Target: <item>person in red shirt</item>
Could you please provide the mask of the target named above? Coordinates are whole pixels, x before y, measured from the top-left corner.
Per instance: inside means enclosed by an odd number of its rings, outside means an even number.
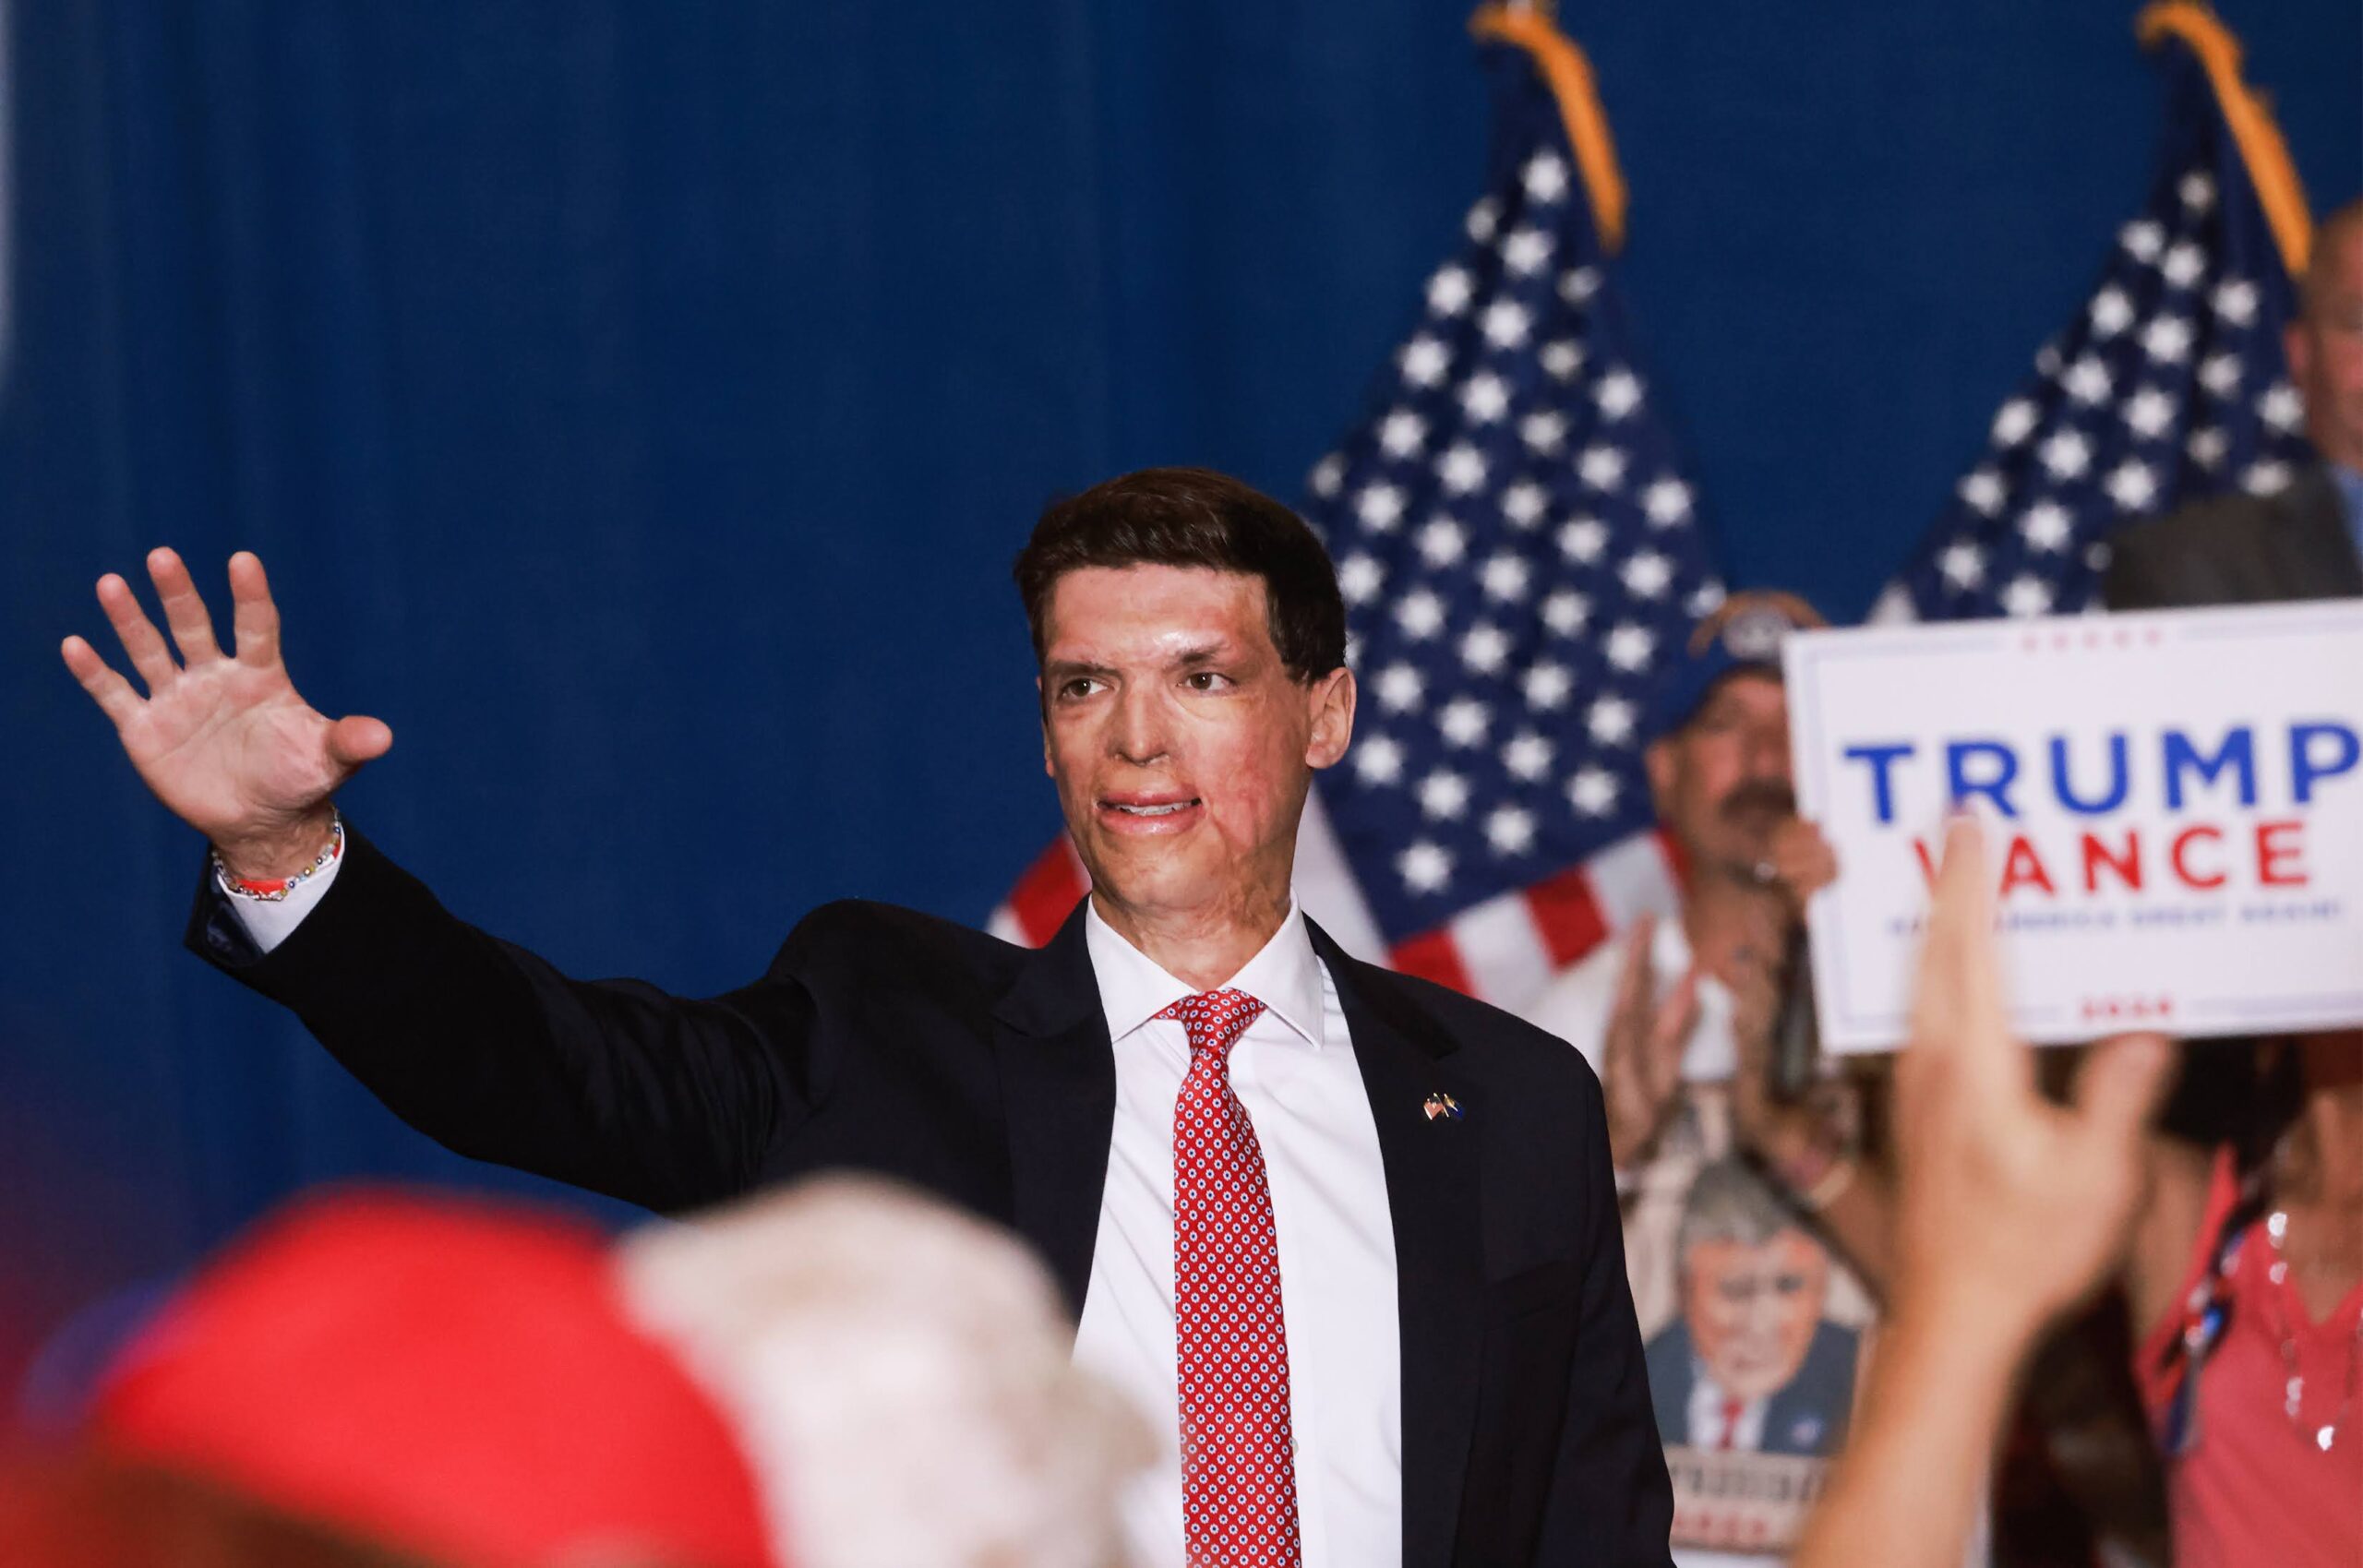
[[[2279,1049],[2295,1050],[2305,1093],[2299,1110],[2261,1165],[2242,1172],[2229,1146],[2206,1151],[2158,1139],[2150,1149],[2151,1202],[2138,1228],[2124,1276],[2140,1346],[2136,1371],[2165,1452],[2176,1561],[2183,1568],[2272,1562],[2279,1568],[2351,1568],[2363,1559],[2363,1030],[2306,1036]]]

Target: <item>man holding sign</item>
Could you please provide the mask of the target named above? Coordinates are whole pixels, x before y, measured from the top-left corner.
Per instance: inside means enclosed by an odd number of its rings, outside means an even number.
[[[1861,1330],[1871,1315],[1870,1289],[1888,1242],[1882,1184],[1848,1153],[1853,1114],[1841,1084],[1821,1084],[1805,1104],[1788,1104],[1772,1093],[1771,1048],[1804,904],[1837,869],[1821,834],[1796,815],[1780,648],[1794,631],[1825,624],[1806,604],[1784,593],[1739,593],[1709,616],[1649,700],[1646,760],[1655,808],[1683,867],[1683,906],[1676,920],[1642,919],[1561,978],[1528,1011],[1530,1019],[1578,1047],[1601,1074],[1635,1301],[1648,1344],[1649,1383],[1676,1490],[1674,1547],[1684,1566],[1779,1561],[1847,1427]]]

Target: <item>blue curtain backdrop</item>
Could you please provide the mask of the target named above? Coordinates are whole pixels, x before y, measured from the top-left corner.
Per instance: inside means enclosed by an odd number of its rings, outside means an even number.
[[[462,913],[585,974],[636,973],[691,992],[742,981],[810,904],[856,892],[976,919],[1056,826],[1033,729],[1029,659],[1005,564],[1046,496],[1143,462],[1208,462],[1294,497],[1305,468],[1349,420],[1477,186],[1485,102],[1459,0],[716,4],[13,0],[6,41],[6,296],[0,401],[8,892],[0,902],[0,1372],[85,1302],[174,1267],[296,1185],[362,1172],[521,1186],[440,1153],[383,1114],[284,1019],[177,949],[199,845],[149,800],[54,651],[66,631],[103,632],[89,585],[164,541],[186,552],[219,605],[222,558],[253,546],[274,569],[298,685],[322,708],[385,716],[398,743],[347,795],[351,813]],[[1854,616],[1938,509],[1997,398],[2080,297],[2149,170],[2161,94],[2125,5],[1852,0],[1799,7],[1696,0],[1683,6],[1565,6],[1564,22],[1593,55],[1634,196],[1625,284],[1733,580],[1790,584]],[[2363,13],[2353,0],[2226,4],[2320,209],[2363,186]]]

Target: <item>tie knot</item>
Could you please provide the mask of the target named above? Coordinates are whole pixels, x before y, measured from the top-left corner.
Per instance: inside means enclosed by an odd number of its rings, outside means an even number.
[[[1264,1003],[1241,990],[1228,988],[1182,998],[1157,1015],[1160,1018],[1174,1019],[1183,1023],[1193,1055],[1210,1050],[1226,1057],[1229,1049],[1265,1009]]]

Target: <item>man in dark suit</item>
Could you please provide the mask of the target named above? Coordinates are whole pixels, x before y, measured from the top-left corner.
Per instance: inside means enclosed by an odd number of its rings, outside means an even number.
[[[718,999],[678,999],[639,981],[584,983],[462,922],[333,811],[335,786],[392,743],[375,719],[328,720],[296,696],[279,657],[277,613],[255,557],[232,558],[238,649],[225,657],[185,566],[166,550],[148,561],[182,663],[114,575],[98,592],[148,698],[75,637],[63,652],[158,797],[212,842],[187,940],[205,959],[286,1006],[397,1114],[451,1148],[666,1209],[701,1204],[824,1167],[859,1167],[909,1180],[1014,1227],[1044,1252],[1080,1318],[1075,1355],[1164,1418],[1165,1454],[1126,1505],[1128,1543],[1141,1568],[1253,1562],[1290,1567],[1666,1563],[1671,1503],[1625,1275],[1599,1088],[1578,1052],[1479,1002],[1352,960],[1297,911],[1290,884],[1296,832],[1313,772],[1343,757],[1356,701],[1331,564],[1294,514],[1239,483],[1201,470],[1154,470],[1116,479],[1048,509],[1015,567],[1038,659],[1045,760],[1094,891],[1048,948],[1032,952],[917,912],[865,903],[827,905],[798,924],[762,978]]]
[[[2202,499],[2167,516],[2128,527],[2114,537],[2103,592],[2109,608],[2137,609],[2363,596],[2363,199],[2340,208],[2319,226],[2300,291],[2299,312],[2284,337],[2292,382],[2304,399],[2308,435],[2320,458],[2276,493],[2261,497],[2237,492]]]

